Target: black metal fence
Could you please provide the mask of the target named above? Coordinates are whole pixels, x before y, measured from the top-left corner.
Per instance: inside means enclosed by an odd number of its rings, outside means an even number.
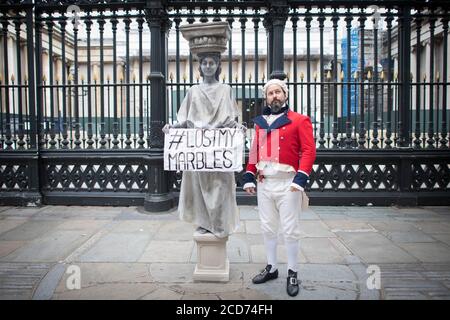
[[[231,85],[241,111],[239,120],[252,126],[251,119],[261,112],[264,102],[261,89],[267,79],[273,77],[286,79],[290,92],[289,103],[292,109],[311,117],[319,153],[308,187],[313,204],[449,204],[450,158],[448,131],[449,117],[447,95],[449,91],[448,54],[448,8],[443,1],[215,1],[158,1],[106,0],[100,1],[10,0],[0,5],[0,203],[98,204],[109,205],[143,204],[149,212],[165,210],[175,205],[181,174],[164,172],[162,166],[163,138],[161,126],[176,119],[176,113],[188,88],[199,81],[197,67],[178,28],[183,24],[226,20],[233,31],[228,50],[223,56],[221,80]],[[238,203],[254,203],[256,199],[238,191]],[[237,188],[241,187],[240,174],[236,174]],[[252,130],[248,130],[248,142],[252,140]]]

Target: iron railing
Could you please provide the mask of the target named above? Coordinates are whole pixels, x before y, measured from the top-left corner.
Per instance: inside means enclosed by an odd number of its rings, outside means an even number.
[[[233,31],[228,50],[222,57],[222,81],[232,86],[241,111],[240,120],[252,127],[251,119],[261,112],[264,102],[260,89],[269,77],[285,78],[290,89],[289,105],[294,110],[312,118],[318,154],[308,187],[313,203],[334,204],[391,204],[433,204],[437,199],[448,203],[449,178],[448,103],[449,80],[448,67],[448,25],[449,13],[444,1],[278,1],[144,1],[106,0],[100,1],[10,0],[0,5],[0,189],[1,203],[27,203],[144,204],[149,211],[165,210],[176,204],[181,174],[162,171],[163,125],[176,120],[176,113],[189,87],[198,83],[197,67],[179,30],[182,24],[226,20]],[[254,203],[255,199],[238,192],[239,203]],[[248,129],[248,142],[252,140],[253,131]],[[242,185],[237,173],[238,188]]]

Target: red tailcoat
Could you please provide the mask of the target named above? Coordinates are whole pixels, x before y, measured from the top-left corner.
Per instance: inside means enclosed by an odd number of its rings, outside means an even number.
[[[304,115],[288,110],[283,115],[278,118],[269,126],[263,116],[259,116],[254,119],[256,133],[251,147],[249,161],[247,165],[246,170],[256,175],[257,171],[256,164],[260,161],[270,161],[290,165],[297,171],[301,171],[309,176],[316,157],[316,150],[312,126],[310,118]]]

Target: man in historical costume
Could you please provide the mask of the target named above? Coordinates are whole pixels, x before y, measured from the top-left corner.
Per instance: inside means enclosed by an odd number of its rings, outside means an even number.
[[[220,55],[226,48],[226,42],[219,38],[217,42],[223,46],[210,45],[213,41],[205,36],[203,43],[201,38],[190,42],[191,51],[198,57],[200,65],[199,70],[203,80],[201,84],[192,86],[188,91],[181,105],[177,115],[177,123],[165,126],[165,132],[169,128],[200,128],[204,129],[221,128],[234,128],[245,129],[242,125],[236,122],[237,112],[236,104],[230,86],[219,82],[220,68]],[[197,231],[203,233],[210,232],[220,238],[226,237],[237,229],[239,222],[239,213],[236,201],[236,185],[234,172],[215,172],[183,171],[178,208],[180,219],[198,225]],[[216,23],[219,29],[227,31],[225,40],[229,40],[229,28],[227,23]]]
[[[297,275],[298,269],[298,258],[300,231],[299,226],[299,215],[301,208],[302,195],[314,163],[316,155],[316,150],[312,127],[309,117],[293,112],[286,103],[288,95],[288,89],[284,81],[273,79],[266,83],[263,89],[267,104],[262,115],[253,119],[255,126],[255,137],[252,144],[249,161],[244,176],[244,189],[250,194],[257,194],[258,207],[264,239],[267,261],[267,266],[257,275],[252,280],[256,285],[278,277],[277,260],[277,248],[279,224],[280,222],[288,257],[287,274],[287,293],[291,296],[296,296],[299,291]]]

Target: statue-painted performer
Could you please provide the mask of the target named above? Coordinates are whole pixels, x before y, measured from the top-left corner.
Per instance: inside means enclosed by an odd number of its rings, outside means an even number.
[[[196,25],[187,25],[186,29],[180,28],[184,37],[190,41],[190,49],[198,58],[200,64],[199,68],[200,74],[203,79],[201,84],[192,86],[188,91],[177,114],[177,123],[165,126],[163,130],[167,132],[168,128],[200,128],[204,129],[221,128],[245,128],[236,121],[237,115],[237,107],[231,87],[227,84],[218,82],[221,69],[220,55],[226,48],[230,30],[228,23],[213,23],[216,33],[202,37],[198,37],[197,31],[188,30]],[[197,231],[203,233],[210,232],[220,238],[226,237],[237,229],[239,222],[239,213],[236,201],[236,185],[234,172],[183,171],[178,208],[180,219],[198,225]]]

